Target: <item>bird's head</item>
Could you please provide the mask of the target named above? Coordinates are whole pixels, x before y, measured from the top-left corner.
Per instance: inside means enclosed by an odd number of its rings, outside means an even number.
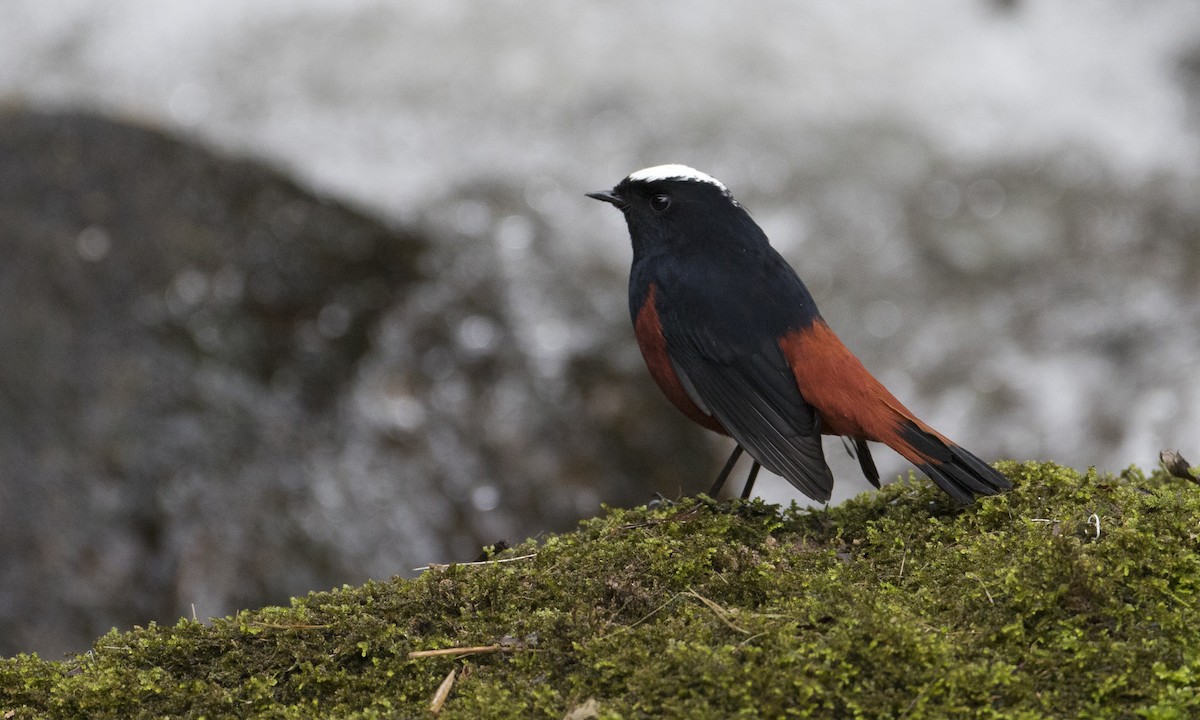
[[[758,228],[723,183],[709,175],[684,165],[668,164],[648,168],[632,173],[611,190],[591,193],[587,196],[613,205],[622,211],[627,221],[636,254],[645,249],[656,247],[669,247],[682,243],[693,245],[705,238],[715,239],[745,236],[748,227]]]

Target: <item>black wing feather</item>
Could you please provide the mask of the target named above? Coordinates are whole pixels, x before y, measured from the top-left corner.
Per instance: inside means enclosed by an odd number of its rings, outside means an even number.
[[[735,348],[712,338],[693,334],[668,339],[668,351],[677,374],[694,401],[717,419],[728,432],[763,466],[786,479],[806,495],[821,502],[828,501],[834,479],[824,459],[817,413],[801,396],[782,352],[777,346],[767,343],[752,351]]]

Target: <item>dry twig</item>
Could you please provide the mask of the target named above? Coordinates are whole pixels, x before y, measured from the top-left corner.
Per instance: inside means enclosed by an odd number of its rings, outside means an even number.
[[[737,625],[730,619],[733,613],[715,602],[701,595],[693,590],[689,589],[683,593],[699,600],[706,606],[729,628],[744,635],[750,635],[749,631]]]
[[[434,695],[429,708],[431,713],[438,714],[442,708],[451,690],[457,675],[457,669],[452,669],[439,686]]]
[[[474,654],[501,652],[511,652],[522,648],[511,645],[492,644],[494,645],[444,648],[430,650],[412,651],[407,655],[411,659],[444,656],[462,656]]]
[[[475,566],[506,563],[529,559],[537,556],[537,552],[524,555],[506,558],[477,561],[444,564],[434,563],[424,566],[413,568],[414,572],[430,570],[443,570],[453,566]]]

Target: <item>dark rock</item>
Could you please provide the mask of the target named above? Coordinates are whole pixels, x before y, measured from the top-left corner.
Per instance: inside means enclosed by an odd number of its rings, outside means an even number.
[[[307,590],[401,573],[430,561],[469,560],[485,542],[567,527],[601,501],[632,504],[657,489],[676,494],[691,472],[699,490],[712,463],[699,435],[676,421],[636,365],[591,354],[606,341],[586,334],[566,352],[544,357],[515,327],[527,273],[554,270],[535,221],[524,226],[531,244],[519,273],[498,273],[497,243],[467,238],[434,244],[307,191],[259,164],[227,158],[153,130],[87,115],[18,113],[0,116],[0,607],[0,654],[77,650],[110,627],[224,614],[236,607],[283,601]],[[519,219],[521,213],[491,192],[479,201]],[[584,303],[566,312],[593,316],[598,311]]]

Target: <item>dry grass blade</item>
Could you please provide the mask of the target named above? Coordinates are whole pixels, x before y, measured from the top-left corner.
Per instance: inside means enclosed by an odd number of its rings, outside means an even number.
[[[733,613],[715,602],[701,595],[693,590],[689,589],[683,593],[699,600],[709,608],[726,626],[735,631],[748,636],[750,632],[734,623],[731,619]]]
[[[618,526],[615,530],[626,530],[647,527],[651,527],[669,522],[690,520],[698,515],[703,508],[702,504],[682,510],[670,516],[663,518],[655,518],[633,523],[629,523]]]
[[[429,708],[430,712],[438,715],[451,690],[457,675],[457,669],[452,669],[439,686],[434,695]]]
[[[433,569],[436,570],[444,570],[452,565],[461,566],[474,566],[509,563],[532,558],[537,556],[537,552],[529,554],[506,558],[467,562],[453,563],[446,564],[434,563],[424,566],[413,568],[414,573]]]
[[[409,659],[415,659],[428,657],[451,656],[460,656],[476,654],[499,652],[510,652],[519,648],[497,644],[492,645],[445,648],[431,650],[413,651],[408,654]]]

